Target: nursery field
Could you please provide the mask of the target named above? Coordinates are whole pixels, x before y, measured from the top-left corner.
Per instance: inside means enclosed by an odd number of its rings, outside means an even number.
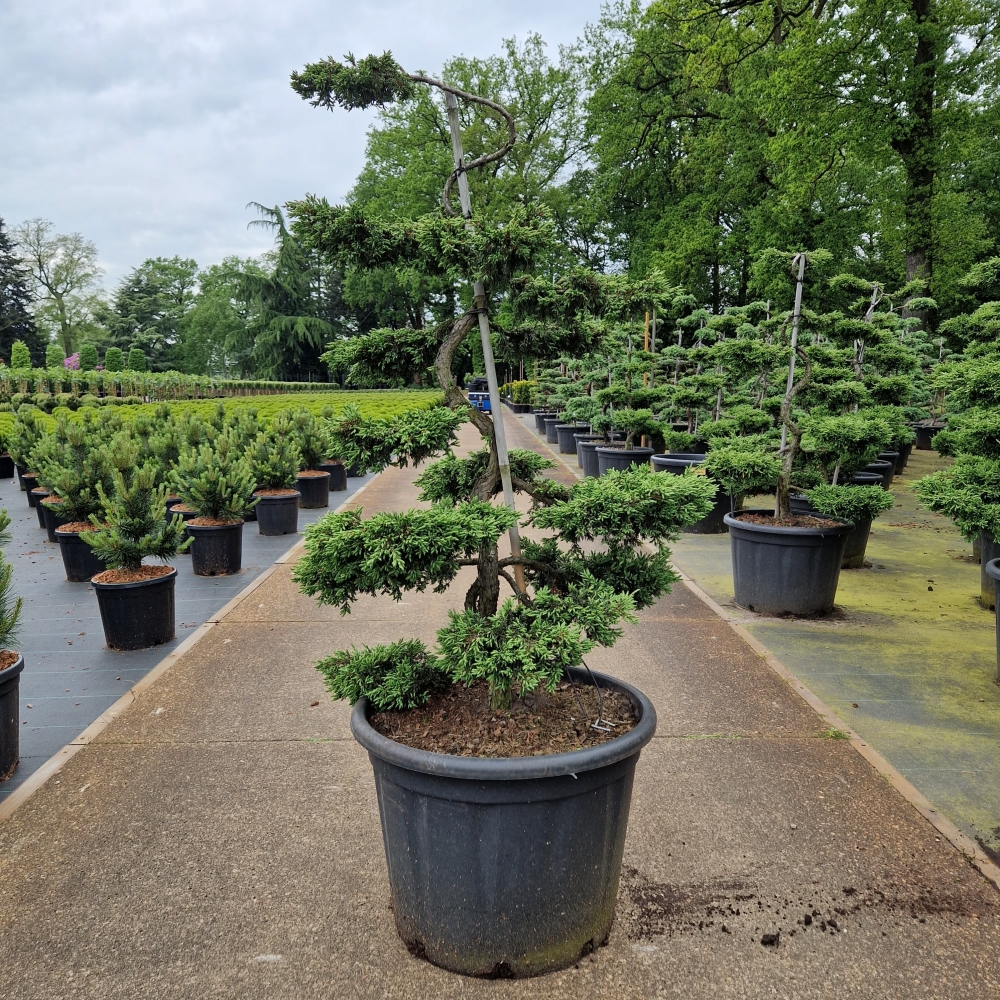
[[[326,392],[294,393],[130,404],[122,403],[101,403],[113,406],[126,422],[141,413],[154,414],[157,408],[166,405],[175,414],[193,413],[208,417],[222,405],[228,415],[252,408],[264,422],[281,410],[303,408],[319,416],[328,406],[338,416],[348,404],[357,406],[363,416],[382,418],[396,416],[407,411],[434,406],[442,400],[442,394],[435,390],[334,390]],[[42,421],[48,427],[54,426],[56,417],[63,414],[70,419],[80,419],[81,407],[75,410],[65,407],[56,407],[51,414],[43,414]],[[15,414],[11,412],[0,412],[0,433],[8,432],[12,426]]]

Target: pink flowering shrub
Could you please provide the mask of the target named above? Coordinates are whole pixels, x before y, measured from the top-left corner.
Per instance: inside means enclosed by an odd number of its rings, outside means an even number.
[[[66,357],[63,363],[66,369],[79,370],[80,360],[79,352],[77,352],[67,357]]]

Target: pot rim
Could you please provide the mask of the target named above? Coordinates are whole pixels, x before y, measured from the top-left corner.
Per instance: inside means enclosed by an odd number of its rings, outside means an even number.
[[[682,453],[656,453],[651,456],[654,460],[678,462],[690,464],[702,464],[707,458],[707,453],[692,453],[688,454]]]
[[[175,580],[177,576],[177,571],[175,567],[170,567],[170,572],[162,575],[144,580],[127,582],[100,582],[92,579],[89,583],[97,590],[111,590],[138,589],[167,581]]]
[[[304,478],[308,480],[321,480],[324,475],[328,477],[332,474],[329,471],[320,469],[314,469],[300,470],[297,474],[297,478]]]
[[[831,523],[831,528],[803,527],[762,525],[744,521],[730,513],[724,515],[724,523],[731,529],[735,527],[748,531],[781,537],[798,536],[818,536],[846,534],[856,526],[853,522],[823,514],[810,512],[807,516],[825,520]],[[750,508],[736,512],[740,514],[764,514],[774,517],[771,509]]]
[[[90,531],[67,531],[60,525],[55,528],[54,530],[57,536],[61,535],[67,538],[79,538],[80,535],[93,533]],[[93,529],[95,532],[101,529]]]
[[[11,680],[22,672],[24,667],[24,657],[22,652],[11,650],[5,650],[3,651],[17,652],[18,656],[17,660],[9,666],[0,670],[0,685]]]
[[[986,563],[984,568],[988,576],[995,581],[1000,581],[1000,558],[996,558]]]
[[[301,493],[297,490],[292,489],[290,492],[277,495],[263,495],[256,492],[252,495],[257,499],[258,503],[267,502],[278,502],[287,501],[301,497]]]
[[[417,749],[394,741],[378,732],[368,722],[369,703],[366,698],[359,699],[352,710],[351,729],[356,740],[371,754],[382,760],[407,770],[444,777],[477,781],[529,780],[570,775],[593,770],[616,763],[640,752],[654,735],[657,721],[655,709],[648,697],[636,688],[616,678],[593,670],[593,676],[608,687],[615,687],[629,695],[640,716],[636,725],[631,731],[600,745],[561,753],[529,757],[495,758],[462,757]],[[588,673],[580,668],[571,668],[574,678],[585,683],[589,682]]]
[[[633,454],[647,454],[651,457],[654,453],[653,447],[634,446],[630,449],[626,449],[623,444],[616,446],[613,442],[612,444],[597,447],[598,452],[603,451],[616,454],[620,453]]]
[[[238,528],[242,529],[245,523],[242,517],[238,520],[235,520],[225,524],[217,525],[194,525],[189,522],[186,523],[185,527],[188,532],[192,534],[208,534],[215,532],[233,531]]]

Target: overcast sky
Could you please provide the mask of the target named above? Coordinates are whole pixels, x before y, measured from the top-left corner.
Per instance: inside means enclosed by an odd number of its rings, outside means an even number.
[[[601,0],[453,0],[449,3],[403,0],[0,0],[0,214],[10,226],[38,215],[51,220],[59,233],[77,231],[96,242],[109,286],[147,257],[182,255],[206,266],[231,253],[256,253],[268,247],[271,238],[261,230],[247,230],[249,200],[271,205],[311,192],[342,200],[363,163],[365,133],[371,113],[315,110],[289,89],[289,72],[324,56],[363,55],[390,49],[402,66],[434,72],[450,55],[486,56],[499,51],[502,38],[539,31],[555,59],[559,43],[572,43],[599,14]]]

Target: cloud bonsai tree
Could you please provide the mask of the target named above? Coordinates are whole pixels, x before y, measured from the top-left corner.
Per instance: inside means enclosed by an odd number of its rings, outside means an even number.
[[[616,282],[581,270],[553,272],[560,255],[552,223],[538,211],[519,209],[501,223],[454,216],[449,202],[457,171],[445,183],[441,213],[410,220],[384,219],[309,196],[289,207],[301,243],[340,266],[362,274],[385,269],[449,282],[452,301],[465,305],[431,330],[381,331],[359,337],[352,357],[364,357],[366,337],[383,356],[418,362],[397,374],[407,380],[430,366],[452,414],[427,413],[426,435],[394,436],[391,455],[366,423],[347,413],[336,430],[346,459],[352,447],[376,468],[420,460],[447,449],[457,423],[467,417],[481,433],[486,447],[466,459],[448,455],[420,477],[429,508],[364,517],[359,510],[332,514],[306,529],[306,553],[293,572],[303,591],[347,613],[360,594],[401,596],[406,590],[445,590],[465,565],[476,569],[461,610],[452,611],[433,651],[417,640],[336,652],[319,665],[336,697],[368,697],[376,709],[420,706],[442,684],[484,682],[490,706],[500,711],[541,686],[550,690],[596,645],[612,645],[638,609],[653,603],[675,580],[666,546],[684,524],[699,520],[711,509],[716,487],[701,477],[669,477],[640,468],[563,488],[542,478],[543,465],[523,456],[512,457],[512,483],[534,505],[527,521],[550,534],[541,542],[523,541],[522,558],[501,556],[498,542],[520,518],[516,510],[489,502],[499,492],[500,464],[492,416],[469,407],[454,372],[458,350],[490,302],[505,297],[505,320],[498,335],[513,355],[586,353],[601,335],[590,321],[609,308]],[[344,65],[329,59],[293,76],[294,89],[317,105],[359,107],[395,100],[411,93],[415,82],[387,54]],[[501,158],[510,145],[465,164],[467,169]],[[406,351],[387,352],[384,346],[395,338],[405,341]],[[516,563],[524,570],[524,589],[513,572]],[[414,340],[423,335],[424,348],[414,351]]]

